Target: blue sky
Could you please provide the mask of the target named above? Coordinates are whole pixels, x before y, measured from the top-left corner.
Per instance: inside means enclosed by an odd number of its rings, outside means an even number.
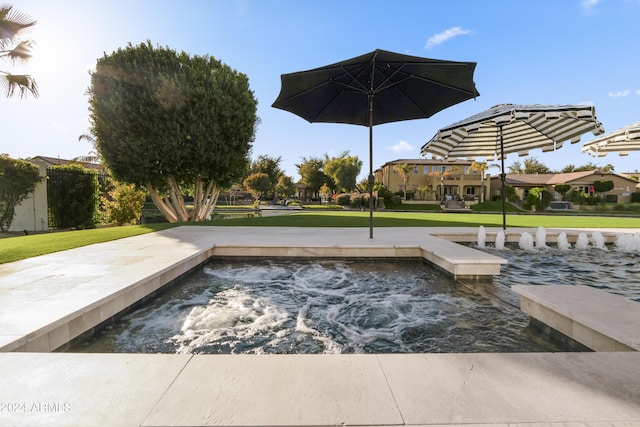
[[[28,35],[37,42],[37,54],[25,69],[37,79],[41,95],[38,99],[1,98],[0,113],[3,122],[0,152],[21,158],[40,155],[67,159],[88,154],[93,147],[77,139],[89,129],[86,90],[90,82],[89,72],[98,58],[130,43],[136,44],[147,41],[191,54],[210,54],[248,76],[259,103],[258,114],[261,118],[252,155],[281,156],[283,170],[295,179],[299,178],[295,165],[305,157],[339,156],[346,149],[363,161],[362,178],[368,173],[368,128],[341,124],[311,124],[293,114],[270,107],[280,91],[280,74],[304,70],[351,58],[378,48],[412,55],[448,60],[477,62],[474,80],[480,96],[438,113],[431,118],[375,126],[373,168],[395,159],[420,158],[420,149],[440,128],[500,103],[592,104],[607,132],[640,120],[640,57],[637,53],[640,0],[548,0],[526,1],[496,0],[339,1],[267,0],[234,0],[186,1],[142,0],[77,1],[26,0],[10,3],[39,22]],[[613,164],[618,172],[640,170],[640,151],[623,158],[615,154],[596,159],[580,153],[580,144],[595,138],[587,133],[580,142],[546,154],[536,149],[529,154],[553,169],[592,162],[598,165]],[[0,69],[18,72],[23,69],[1,61]],[[508,155],[506,165],[524,158]]]

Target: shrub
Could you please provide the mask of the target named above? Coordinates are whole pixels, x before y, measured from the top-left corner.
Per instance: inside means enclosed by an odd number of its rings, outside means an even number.
[[[350,201],[351,197],[349,194],[343,193],[336,196],[336,204],[340,205],[341,206],[346,206],[350,205]]]
[[[47,185],[47,192],[50,226],[57,228],[94,228],[98,220],[98,212],[100,197],[100,189],[96,171],[88,169],[76,164],[50,166],[47,171],[48,178]]]
[[[383,199],[385,203],[393,203],[392,200],[394,194],[388,189],[383,185],[377,182],[374,186],[374,191],[375,189],[378,193],[378,197]]]
[[[543,188],[537,187],[531,189],[528,194],[526,200],[523,205],[523,208],[527,210],[534,207],[538,210],[542,211],[546,209],[549,205],[552,199],[552,194]]]
[[[363,206],[363,200],[361,196],[362,195],[357,194],[356,195],[352,195],[350,198],[350,206],[353,208],[359,208]]]
[[[580,191],[576,189],[573,189],[567,193],[566,196],[566,200],[576,204],[586,204],[587,202],[588,197],[585,193]]]
[[[603,193],[611,190],[615,187],[613,181],[609,180],[596,180],[598,181],[594,181],[594,191],[597,193]]]
[[[397,195],[393,195],[391,199],[391,203],[395,205],[398,205],[402,203],[402,199],[401,197]]]
[[[109,199],[104,201],[107,212],[107,216],[110,222],[113,222],[119,225],[132,224],[136,222],[141,216],[145,198],[145,192],[136,188],[135,184],[118,183],[109,195]]]

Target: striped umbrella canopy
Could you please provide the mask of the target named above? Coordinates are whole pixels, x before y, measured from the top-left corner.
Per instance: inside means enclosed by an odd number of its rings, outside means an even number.
[[[619,129],[601,136],[591,141],[584,143],[581,152],[590,154],[595,157],[601,157],[611,152],[616,152],[621,156],[629,155],[629,151],[640,151],[640,121],[638,121]]]
[[[589,132],[599,135],[605,131],[596,118],[594,106],[578,105],[527,105],[501,104],[439,130],[435,136],[422,147],[421,155],[429,153],[445,158],[471,158],[484,157],[488,160],[501,159],[507,154],[516,153],[522,156],[527,156],[530,150],[539,148],[546,152],[561,148],[565,141],[578,142],[582,134]]]
[[[504,159],[507,154],[516,153],[521,156],[525,156],[533,149],[541,149],[545,152],[561,148],[564,142],[578,143],[581,135],[588,132],[598,135],[604,133],[604,128],[595,116],[595,107],[585,105],[527,105],[501,104],[441,129],[421,149],[421,155],[431,154],[445,158],[471,158],[484,157],[488,160],[494,160],[497,156],[501,161],[501,172],[503,203],[503,228],[506,228],[506,209],[504,197],[505,176]]]

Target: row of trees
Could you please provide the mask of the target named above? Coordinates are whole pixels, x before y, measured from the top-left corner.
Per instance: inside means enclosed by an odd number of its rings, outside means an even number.
[[[326,153],[324,159],[317,157],[303,158],[301,163],[296,165],[301,178],[300,182],[316,197],[322,194],[334,194],[340,192],[351,192],[357,188],[356,180],[362,167],[362,163],[357,156],[351,156],[347,150],[338,157],[329,157]],[[249,167],[246,178],[242,182],[245,189],[251,193],[256,201],[261,199],[270,198],[274,200],[281,198],[288,198],[294,196],[296,192],[296,187],[293,178],[284,174],[280,167],[281,157],[274,158],[266,155],[261,155]]]
[[[590,162],[581,166],[577,166],[570,164],[558,171],[555,171],[549,168],[534,157],[525,158],[522,163],[519,161],[514,161],[511,165],[507,167],[509,173],[516,174],[542,174],[565,173],[598,170],[604,172],[614,172],[614,166],[610,164],[600,167]]]

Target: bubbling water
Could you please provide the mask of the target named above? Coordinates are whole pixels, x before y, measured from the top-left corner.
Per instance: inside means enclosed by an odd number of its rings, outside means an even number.
[[[536,245],[534,245],[538,248],[545,248],[547,247],[546,242],[546,231],[543,227],[539,226],[537,229],[536,234]]]
[[[600,231],[594,231],[591,238],[593,247],[599,249],[603,250],[607,250],[605,243],[605,239],[603,235]]]
[[[519,247],[524,250],[533,250],[534,248],[534,241],[533,237],[530,233],[526,232],[522,232],[519,241]]]
[[[211,353],[398,353],[443,352],[546,351],[565,351],[556,345],[548,342],[528,326],[528,317],[514,305],[463,285],[421,260],[369,260],[276,261],[254,260],[250,262],[215,260],[180,284],[172,287],[142,308],[126,316],[96,339],[70,350],[88,352]]]
[[[486,245],[486,232],[484,226],[481,225],[479,228],[478,233],[477,243],[479,248],[484,248]]]
[[[571,248],[571,244],[568,241],[567,233],[563,231],[561,232],[560,232],[557,238],[557,245],[558,249],[563,250],[567,250]]]
[[[495,244],[495,248],[499,250],[500,250],[504,249],[505,239],[505,234],[503,230],[500,230],[496,235]]]
[[[616,247],[623,251],[627,252],[636,251],[640,251],[640,233],[634,233],[632,234],[618,234],[616,238],[616,242],[615,243]]]
[[[575,248],[581,250],[587,249],[589,246],[589,240],[586,233],[582,232],[580,232],[576,241]]]

